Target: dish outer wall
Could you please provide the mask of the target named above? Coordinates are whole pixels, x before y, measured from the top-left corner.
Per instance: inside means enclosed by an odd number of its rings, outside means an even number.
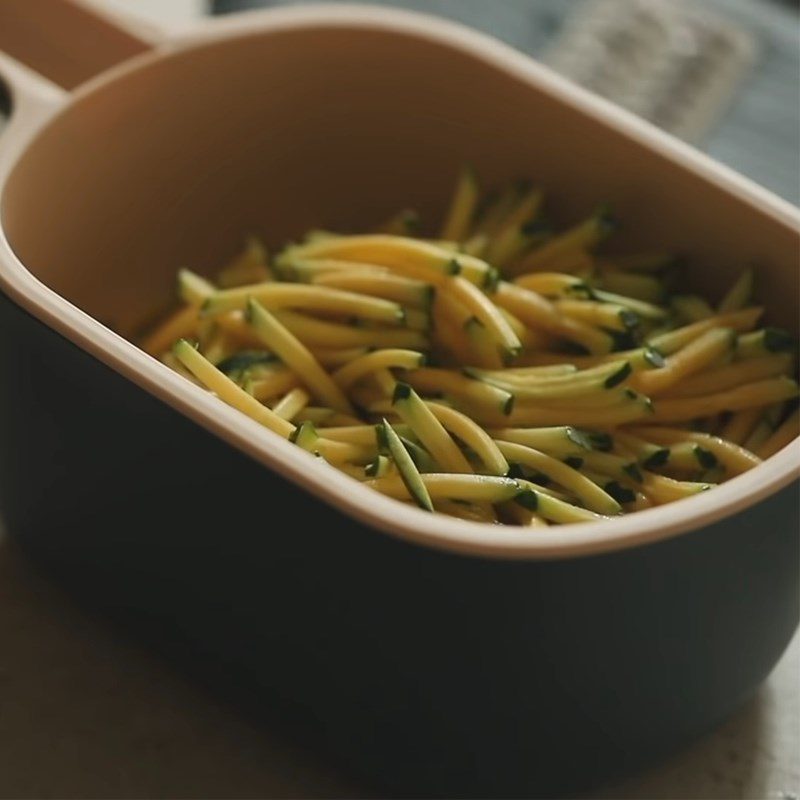
[[[90,604],[129,622],[191,669],[237,695],[251,712],[285,722],[378,786],[403,795],[490,796],[546,794],[592,783],[654,758],[714,725],[748,697],[771,669],[797,626],[798,490],[794,485],[740,514],[694,533],[598,556],[548,561],[507,561],[437,551],[380,534],[310,496],[119,375],[3,298],[0,352],[6,378],[0,398],[0,500],[9,530],[30,555]]]

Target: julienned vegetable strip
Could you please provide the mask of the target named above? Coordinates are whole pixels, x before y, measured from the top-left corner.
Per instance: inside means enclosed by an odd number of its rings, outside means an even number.
[[[403,383],[398,383],[392,398],[392,406],[398,415],[410,428],[440,467],[449,472],[462,473],[469,473],[473,471],[468,461],[453,439],[436,416],[411,387]]]
[[[274,316],[255,300],[250,300],[247,311],[247,317],[255,332],[263,341],[267,348],[276,354],[307,386],[316,397],[335,410],[349,413],[352,409],[348,399],[302,343]]]
[[[466,415],[450,407],[429,400],[426,404],[437,419],[443,426],[447,430],[478,456],[482,462],[485,470],[491,474],[506,475],[509,470],[509,466],[501,450],[488,433]]]
[[[759,325],[765,309],[752,305],[757,272],[748,267],[713,299],[694,294],[680,278],[678,260],[665,253],[606,253],[616,222],[604,208],[559,232],[541,217],[544,193],[532,184],[508,186],[491,202],[482,201],[474,172],[463,171],[436,239],[426,237],[415,212],[404,211],[357,236],[316,229],[272,258],[256,237],[212,279],[183,268],[177,276],[179,307],[141,340],[143,349],[218,398],[352,478],[401,501],[471,522],[519,525],[531,536],[549,525],[599,520],[690,497],[753,467],[791,443],[799,433],[796,341],[783,330]]]
[[[184,338],[175,343],[174,353],[183,366],[187,369],[211,391],[212,391],[222,400],[281,436],[288,437],[295,429],[294,425],[276,414],[242,389],[210,363]]]

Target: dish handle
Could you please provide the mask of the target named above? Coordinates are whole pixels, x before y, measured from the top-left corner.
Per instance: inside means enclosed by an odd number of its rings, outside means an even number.
[[[167,33],[152,26],[98,7],[98,0],[1,0],[0,5],[0,97],[8,100],[10,118],[2,133],[0,152],[0,178],[18,151],[38,128],[66,99],[70,91],[115,65],[153,49],[168,38]]]

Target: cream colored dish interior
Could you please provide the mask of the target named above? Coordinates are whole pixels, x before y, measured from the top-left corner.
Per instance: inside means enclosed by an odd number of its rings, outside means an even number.
[[[536,71],[505,48],[449,25],[422,25],[417,18],[389,14],[371,27],[359,11],[328,22],[259,26],[240,21],[193,47],[179,45],[166,57],[145,56],[110,80],[96,80],[37,137],[11,175],[2,198],[2,222],[14,253],[36,278],[100,321],[127,336],[173,294],[175,269],[181,265],[208,274],[239,249],[246,233],[255,232],[274,247],[312,227],[361,230],[405,206],[416,207],[430,224],[437,225],[461,163],[471,163],[487,185],[530,175],[546,189],[552,214],[563,224],[582,218],[600,202],[609,204],[624,223],[614,247],[674,250],[691,258],[693,288],[717,298],[744,264],[758,265],[760,301],[769,307],[769,322],[797,331],[798,264],[797,231],[784,214],[759,209],[741,188],[704,161],[692,167],[694,157],[601,107],[597,113],[581,93]]]
[[[745,263],[755,262],[762,277],[760,292],[774,323],[796,328],[798,285],[796,234],[684,170],[512,76],[456,49],[401,33],[344,27],[257,35],[214,43],[140,68],[80,99],[34,143],[11,178],[3,202],[3,220],[12,248],[36,277],[94,316],[125,331],[170,295],[178,265],[209,272],[238,249],[246,232],[257,232],[275,246],[313,226],[361,230],[404,205],[419,208],[426,220],[437,223],[460,165],[469,161],[488,184],[527,174],[541,182],[562,221],[580,218],[602,201],[611,205],[624,223],[614,245],[671,249],[691,256],[696,288],[717,296]]]

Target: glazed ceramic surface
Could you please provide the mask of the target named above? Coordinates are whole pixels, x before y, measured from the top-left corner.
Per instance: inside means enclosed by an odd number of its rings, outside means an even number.
[[[236,686],[251,707],[278,716],[381,786],[414,794],[510,794],[566,790],[655,756],[714,724],[752,692],[777,659],[797,623],[797,444],[710,493],[608,523],[559,527],[537,537],[420,512],[371,492],[253,423],[138,350],[128,338],[168,295],[179,264],[209,272],[236,250],[245,234],[255,231],[275,247],[309,227],[358,228],[408,204],[435,220],[461,162],[472,162],[488,183],[533,174],[548,189],[556,216],[571,220],[600,202],[610,203],[625,222],[623,245],[673,248],[691,257],[693,286],[716,296],[742,263],[757,262],[771,322],[797,330],[799,212],[779,199],[482,35],[424,16],[365,7],[309,6],[226,18],[170,37],[94,17],[74,1],[48,0],[61,27],[42,26],[60,47],[43,47],[35,23],[40,5],[9,1],[0,14],[0,75],[11,88],[14,114],[0,144],[0,357],[3,368],[0,497],[10,530],[33,556],[95,604],[125,618],[226,687]]]

